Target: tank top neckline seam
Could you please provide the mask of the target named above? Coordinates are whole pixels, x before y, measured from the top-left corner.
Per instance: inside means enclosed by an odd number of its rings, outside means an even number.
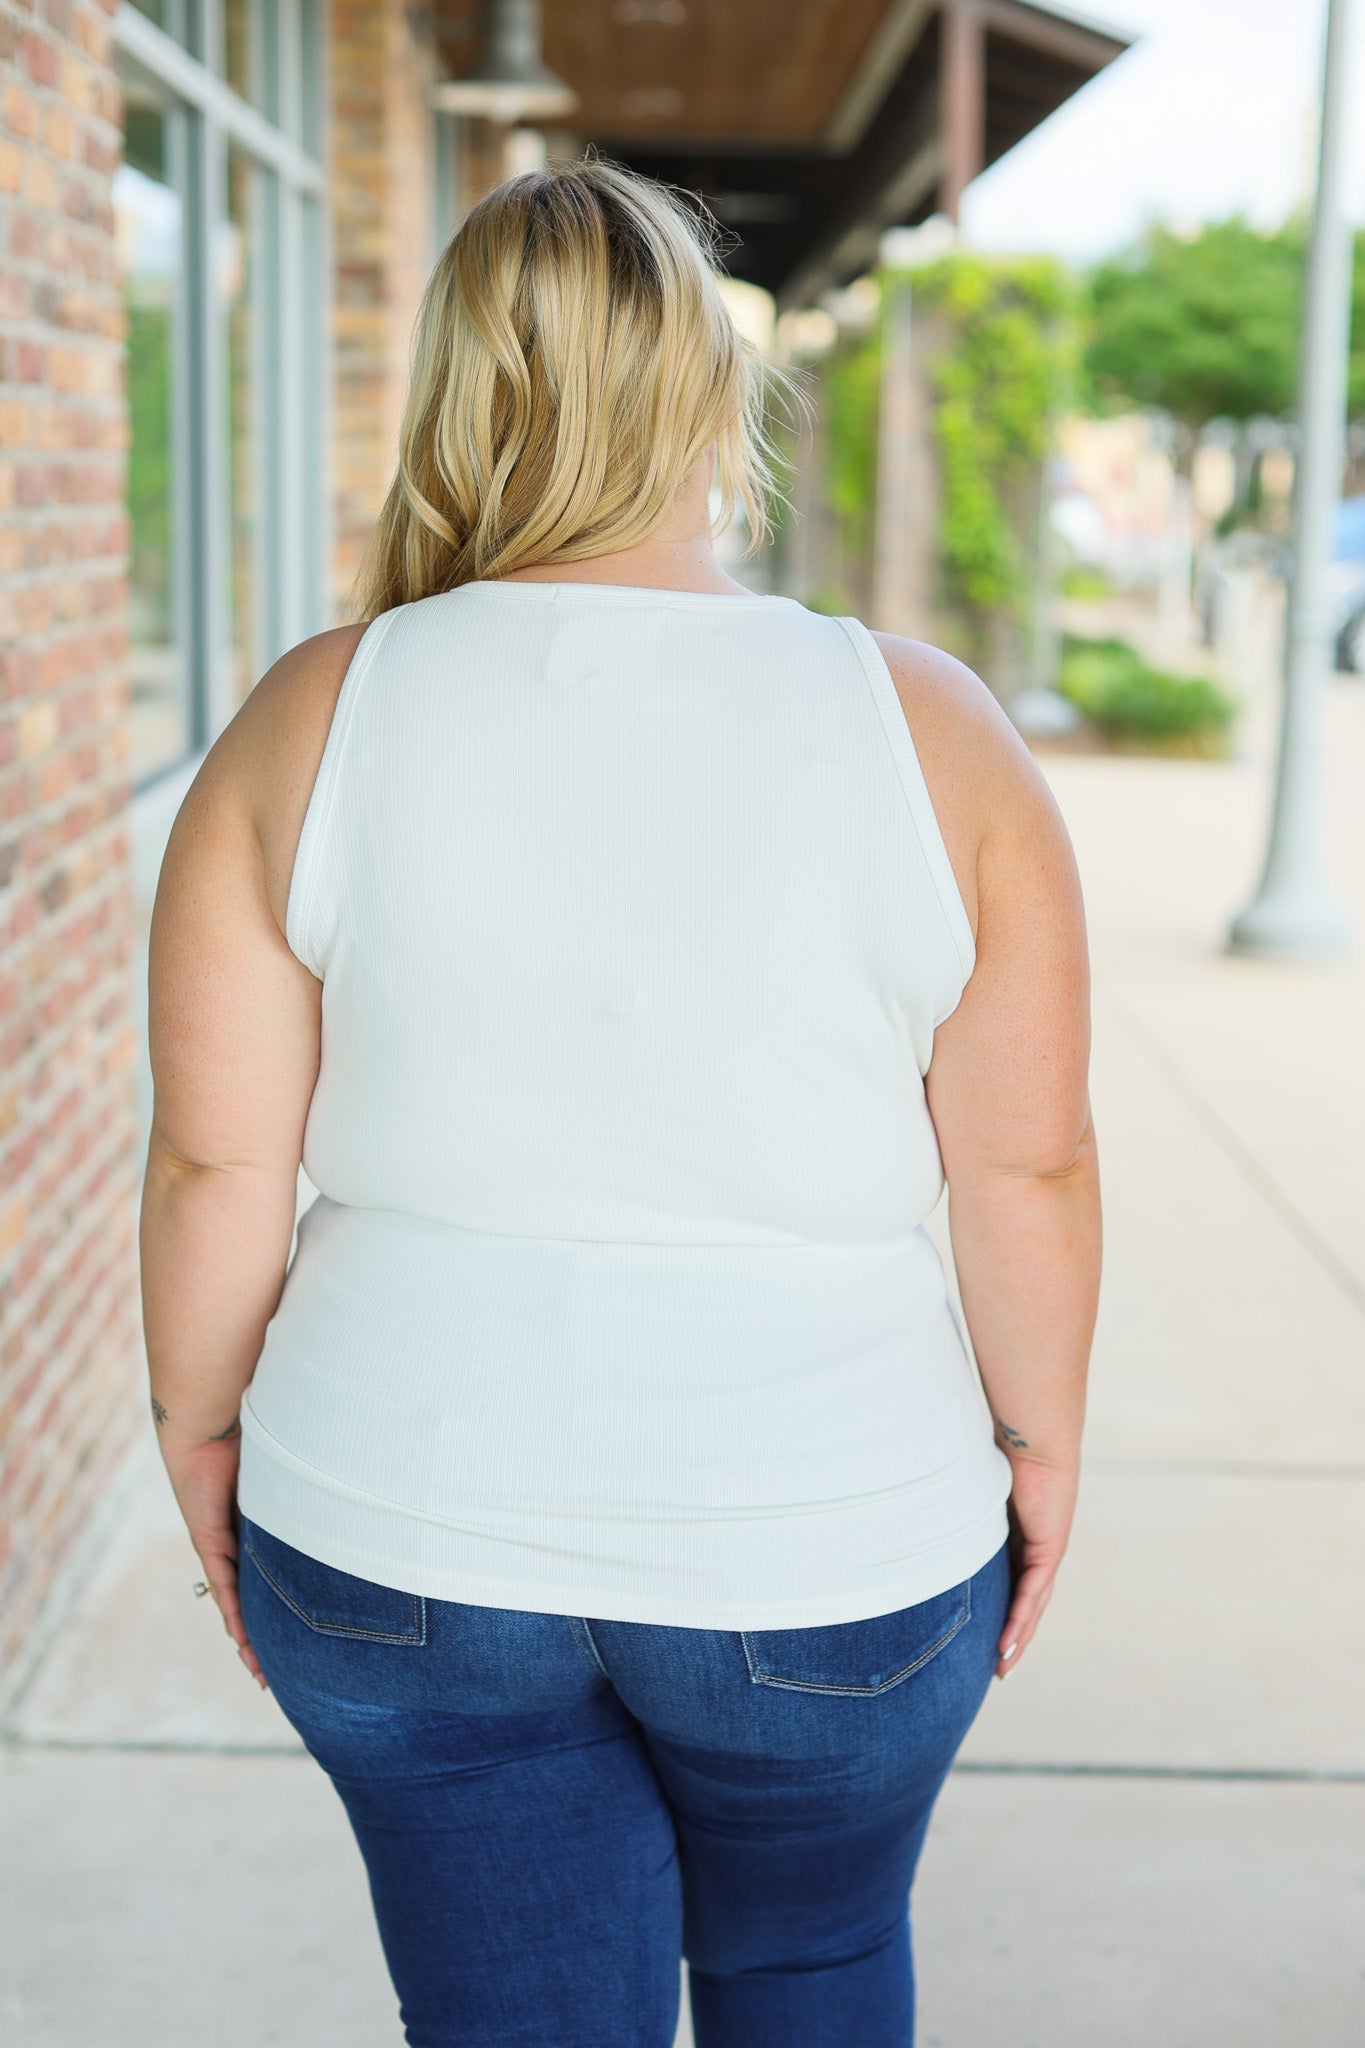
[[[781,593],[747,592],[725,593],[696,591],[664,586],[642,586],[591,581],[511,580],[513,579],[473,579],[456,587],[452,595],[465,590],[498,590],[518,592],[544,593],[552,599],[566,592],[650,599],[673,603],[697,603],[713,605],[778,604],[802,608],[799,600]]]

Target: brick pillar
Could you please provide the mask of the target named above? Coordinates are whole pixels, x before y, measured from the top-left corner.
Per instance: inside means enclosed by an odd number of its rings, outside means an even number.
[[[935,318],[915,310],[912,284],[907,276],[891,273],[884,285],[881,382],[879,396],[876,519],[871,623],[879,630],[931,640],[937,633],[937,533],[940,495],[932,428],[931,364],[944,341]]]
[[[430,92],[435,79],[434,47],[406,0],[333,0],[330,16],[332,237],[335,263],[332,452],[335,529],[333,585],[340,616],[350,616],[347,598],[375,517],[392,477],[406,383],[411,326],[433,257],[433,134]]]
[[[464,209],[471,207],[508,176],[508,128],[478,117],[466,117],[459,121],[459,174],[460,198]]]
[[[120,106],[108,43],[113,0],[62,0],[41,10],[0,0],[0,1672],[21,1646],[136,1426],[141,1354],[134,1241],[135,1147],[127,746],[125,440],[121,301],[115,271],[111,180],[120,152]]]
[[[793,450],[792,518],[784,530],[785,552],[782,588],[790,595],[827,609],[833,602],[841,609],[848,600],[840,585],[837,527],[830,505],[827,470],[828,427],[826,399],[818,364],[806,368],[813,405],[809,417],[801,413]]]

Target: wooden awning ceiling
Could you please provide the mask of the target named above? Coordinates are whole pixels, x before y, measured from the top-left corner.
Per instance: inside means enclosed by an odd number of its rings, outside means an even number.
[[[869,267],[885,227],[914,224],[940,208],[955,216],[963,185],[1012,147],[1128,46],[1120,37],[1023,0],[543,0],[543,55],[580,97],[563,135],[648,174],[700,193],[734,238],[726,260],[732,275],[765,286],[783,306],[807,304]],[[434,18],[451,76],[469,72],[480,54],[476,8],[437,2]]]

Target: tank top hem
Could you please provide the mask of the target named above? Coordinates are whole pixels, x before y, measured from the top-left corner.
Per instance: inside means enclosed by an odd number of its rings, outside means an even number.
[[[659,1584],[655,1560],[618,1572],[539,1579],[533,1567],[498,1575],[472,1562],[482,1550],[535,1550],[534,1525],[528,1518],[516,1542],[461,1527],[350,1487],[300,1460],[257,1422],[247,1401],[242,1408],[243,1450],[238,1497],[242,1514],[283,1542],[340,1571],[399,1591],[447,1602],[669,1626],[740,1630],[820,1626],[857,1621],[918,1604],[962,1583],[989,1562],[1009,1534],[1004,1489],[985,1514],[938,1540],[888,1560],[861,1590],[842,1575],[838,1586],[787,1597],[756,1593],[736,1596],[725,1588],[670,1589]],[[738,1515],[724,1524],[737,1575],[741,1577],[745,1529],[754,1527]],[[860,1502],[783,1517],[788,1526],[859,1513]],[[543,1551],[548,1559],[562,1556],[561,1540],[547,1533]],[[809,1558],[812,1548],[793,1530],[793,1548]],[[693,1532],[715,1539],[715,1518]],[[585,1519],[583,1533],[591,1538],[594,1525]],[[888,1504],[882,1498],[874,1505],[884,1515]]]

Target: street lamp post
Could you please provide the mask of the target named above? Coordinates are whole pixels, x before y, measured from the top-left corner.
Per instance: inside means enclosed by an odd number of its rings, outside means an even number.
[[[1352,240],[1343,204],[1355,0],[1328,0],[1318,180],[1307,268],[1299,372],[1299,450],[1295,473],[1293,559],[1286,623],[1282,723],[1274,809],[1264,870],[1256,895],[1230,926],[1231,950],[1283,957],[1321,957],[1341,952],[1351,937],[1348,921],[1331,894],[1322,848],[1322,793],[1330,640],[1324,577],[1344,461]]]

